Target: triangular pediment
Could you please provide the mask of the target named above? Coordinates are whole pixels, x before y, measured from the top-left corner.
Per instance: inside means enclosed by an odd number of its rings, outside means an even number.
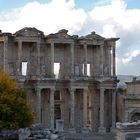
[[[44,33],[41,31],[35,28],[27,27],[24,28],[20,30],[15,33],[15,36],[30,37],[40,37],[44,36]]]
[[[78,39],[83,40],[104,40],[105,38],[99,35],[94,32],[91,32],[91,33],[85,36],[82,36]]]

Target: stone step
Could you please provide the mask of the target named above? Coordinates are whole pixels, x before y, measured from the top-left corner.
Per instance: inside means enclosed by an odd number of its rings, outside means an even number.
[[[114,140],[114,135],[110,133],[111,134],[103,134],[105,135],[91,133],[85,134],[82,133],[68,134],[69,133],[65,134],[64,135],[65,140]]]

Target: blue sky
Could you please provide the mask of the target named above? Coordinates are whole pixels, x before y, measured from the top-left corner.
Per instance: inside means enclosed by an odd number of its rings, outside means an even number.
[[[15,1],[9,0],[0,0],[0,29],[4,32],[9,32],[14,33],[22,28],[27,27],[35,27],[43,32],[47,35],[48,34],[57,32],[59,30],[64,28],[69,30],[68,34],[74,34],[83,35],[88,34],[93,31],[107,38],[112,37],[119,37],[120,39],[116,45],[117,59],[116,57],[117,63],[117,74],[140,75],[140,38],[139,40],[140,34],[140,0],[13,0]]]
[[[52,1],[50,0],[13,0],[15,1],[9,0],[0,0],[0,11],[4,11],[9,10],[13,8],[16,8],[24,6],[26,3],[30,2],[37,1],[41,3],[47,3]],[[98,5],[103,5],[108,4],[112,1],[110,0],[75,0],[76,7],[85,9],[86,10],[90,10],[94,7]],[[125,0],[125,1],[127,4],[128,8],[140,8],[140,0]]]

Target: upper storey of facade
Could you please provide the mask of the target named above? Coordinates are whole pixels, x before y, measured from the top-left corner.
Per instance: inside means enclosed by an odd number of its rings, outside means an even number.
[[[17,77],[21,76],[26,77],[31,79],[40,78],[50,78],[67,79],[80,78],[84,77],[89,78],[104,76],[108,77],[115,76],[115,44],[118,38],[105,38],[93,32],[85,36],[80,37],[77,35],[69,35],[67,30],[63,29],[54,34],[44,35],[44,33],[35,28],[27,28],[27,27],[18,31],[14,34],[8,33],[4,33],[0,32],[0,67],[8,71],[12,76]]]

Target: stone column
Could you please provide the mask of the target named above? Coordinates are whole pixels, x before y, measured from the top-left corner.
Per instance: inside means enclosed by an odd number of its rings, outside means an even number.
[[[100,75],[101,75],[105,74],[103,72],[104,60],[104,55],[103,48],[104,50],[104,45],[100,45]]]
[[[37,42],[37,74],[39,77],[40,73],[40,42]]]
[[[18,42],[18,62],[17,71],[18,75],[21,75],[22,69],[21,70],[22,60],[22,41],[20,39]]]
[[[112,91],[112,124],[111,131],[114,132],[116,125],[116,90],[114,88]]]
[[[115,45],[113,45],[112,48],[113,61],[113,69],[112,67],[113,71],[113,76],[117,75],[116,74],[116,57],[115,52],[116,54],[115,49]]]
[[[55,89],[51,88],[50,91],[50,123],[51,129],[54,129],[54,95]]]
[[[87,76],[87,44],[84,44],[84,50],[85,54],[84,63],[84,76]]]
[[[100,120],[99,133],[105,133],[104,122],[104,91],[105,91],[104,87],[100,87],[100,111],[99,116],[100,114]]]
[[[51,46],[51,76],[54,76],[54,43],[52,41]]]
[[[112,70],[111,65],[111,47],[108,47],[108,65],[109,71],[109,75],[111,75],[111,68]]]
[[[87,123],[87,95],[88,89],[84,89],[83,94],[83,132],[88,132]]]
[[[41,90],[38,86],[37,91],[37,122],[40,123],[41,123],[41,117],[42,116],[41,112],[42,114],[41,109]]]
[[[71,43],[70,48],[71,60],[71,76],[75,75],[74,74],[74,43]]]
[[[97,97],[98,95],[98,93],[96,93],[95,89],[92,89],[92,131],[94,132],[98,132],[98,124],[99,120],[98,111],[99,107],[98,102],[99,102]]]
[[[74,123],[74,118],[75,112],[74,114],[75,110],[75,96],[74,98],[75,94],[74,91],[75,93],[75,89],[71,89],[70,92],[70,130],[71,132],[75,132]]]
[[[8,43],[8,39],[9,38],[5,37],[4,42],[3,55],[3,69],[6,70],[7,66],[7,51]]]

